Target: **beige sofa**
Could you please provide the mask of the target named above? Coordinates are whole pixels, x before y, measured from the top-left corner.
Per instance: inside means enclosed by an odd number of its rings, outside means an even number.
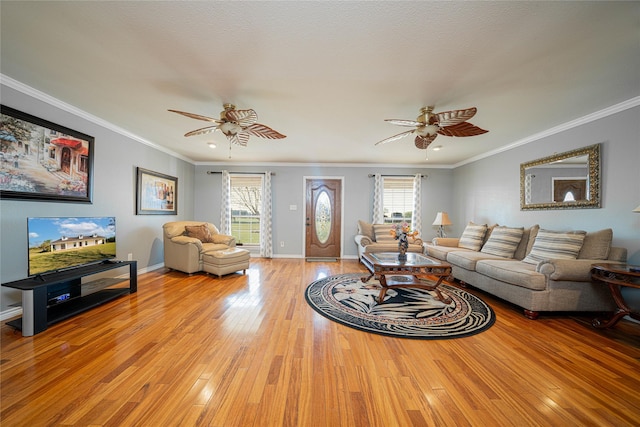
[[[203,254],[214,251],[227,250],[236,246],[235,238],[231,236],[220,234],[216,226],[210,223],[199,221],[177,221],[163,224],[164,258],[164,267],[190,274],[203,270]]]
[[[399,252],[398,245],[398,241],[390,233],[392,224],[373,224],[362,221],[358,221],[358,231],[355,237],[355,241],[358,251],[358,259],[361,260],[363,253],[369,253],[392,252]],[[424,249],[423,242],[419,237],[414,239],[409,238],[409,243],[408,252],[423,253]]]
[[[455,279],[492,294],[523,308],[526,317],[536,319],[541,312],[593,311],[614,311],[615,304],[607,287],[591,280],[591,267],[593,263],[612,262],[626,263],[627,252],[625,248],[611,246],[613,233],[611,229],[588,232],[575,231],[566,233],[540,229],[538,225],[522,229],[520,240],[515,232],[508,244],[513,251],[511,255],[500,252],[500,244],[508,240],[494,235],[494,245],[489,244],[497,229],[502,236],[518,227],[487,227],[478,247],[473,247],[468,238],[461,248],[461,238],[436,238],[429,244],[425,245],[426,255],[449,262],[452,267],[452,274]],[[572,244],[564,244],[567,238]]]

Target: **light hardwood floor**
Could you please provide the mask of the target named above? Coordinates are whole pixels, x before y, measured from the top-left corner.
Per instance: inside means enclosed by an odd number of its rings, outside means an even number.
[[[391,338],[357,331],[325,319],[307,306],[303,291],[311,281],[332,274],[366,271],[355,259],[329,263],[308,263],[300,259],[254,260],[246,275],[232,274],[221,279],[203,274],[188,275],[163,269],[140,275],[138,292],[57,324],[35,337],[24,338],[4,324],[1,328],[1,426],[504,426],[628,426],[640,424],[640,325],[624,320],[611,330],[596,330],[589,325],[590,316],[544,315],[535,321],[526,319],[519,309],[476,290],[469,289],[494,308],[498,320],[488,331],[467,338],[434,341]]]

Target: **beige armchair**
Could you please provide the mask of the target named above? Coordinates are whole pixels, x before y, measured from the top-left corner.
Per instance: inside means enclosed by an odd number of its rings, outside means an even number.
[[[163,224],[164,257],[164,264],[166,268],[178,270],[189,274],[201,271],[203,270],[203,254],[209,252],[221,250],[225,250],[235,247],[236,243],[235,238],[231,236],[220,234],[215,225],[200,221],[177,221]]]

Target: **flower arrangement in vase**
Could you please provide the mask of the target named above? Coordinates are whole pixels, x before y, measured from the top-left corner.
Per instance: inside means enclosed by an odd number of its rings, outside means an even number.
[[[418,234],[417,230],[412,232],[409,224],[405,222],[397,224],[393,224],[390,233],[398,242],[399,256],[399,260],[406,260],[406,253],[408,249],[409,242],[408,239],[410,238],[414,239]]]

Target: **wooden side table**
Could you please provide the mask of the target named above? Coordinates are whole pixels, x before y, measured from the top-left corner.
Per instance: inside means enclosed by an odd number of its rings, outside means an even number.
[[[618,308],[612,317],[607,321],[603,321],[599,319],[593,319],[592,326],[599,328],[607,328],[615,326],[619,320],[628,315],[637,320],[640,320],[640,313],[632,311],[627,305],[621,294],[621,287],[625,286],[627,287],[640,288],[640,266],[635,266],[622,264],[605,263],[601,264],[594,264],[592,267],[592,279],[603,282],[607,284],[616,303]]]

